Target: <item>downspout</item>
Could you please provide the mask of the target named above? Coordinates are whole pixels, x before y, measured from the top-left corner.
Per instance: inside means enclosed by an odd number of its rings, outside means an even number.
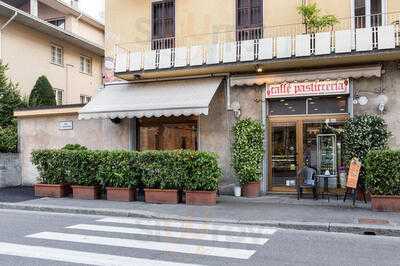
[[[3,25],[1,26],[0,31],[0,59],[1,63],[3,61],[2,50],[2,34],[4,29],[17,17],[18,13],[16,10],[15,12],[11,18]]]

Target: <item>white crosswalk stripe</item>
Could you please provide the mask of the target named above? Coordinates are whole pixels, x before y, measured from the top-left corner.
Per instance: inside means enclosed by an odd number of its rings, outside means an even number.
[[[127,218],[110,217],[98,220],[98,222],[117,223],[121,224],[140,225],[150,226],[167,227],[172,227],[190,229],[204,230],[221,231],[241,233],[250,233],[266,235],[270,235],[275,233],[278,229],[271,228],[267,228],[259,226],[240,226],[228,224],[220,224],[200,222],[187,222],[168,220],[157,220],[145,219]]]
[[[147,266],[195,266],[195,264],[188,264],[146,259],[141,259],[129,257],[110,255],[86,252],[76,251],[64,249],[52,248],[44,247],[40,246],[22,245],[0,242],[0,254],[3,255],[32,258],[71,263],[77,263],[89,265],[108,266],[116,265],[123,266],[130,266],[134,265]]]
[[[258,248],[270,240],[266,237],[276,233],[277,229],[258,226],[199,222],[188,222],[171,220],[107,217],[88,224],[78,224],[65,227],[64,232],[43,232],[27,235],[26,239],[36,239],[41,241],[41,247],[29,244],[0,243],[0,255],[12,256],[47,260],[53,261],[91,265],[133,265],[148,266],[152,265],[163,266],[176,266],[195,265],[178,262],[182,257],[176,256],[176,263],[170,254],[178,254],[196,256],[193,261],[200,266],[202,258],[212,257],[216,258],[248,260],[256,253]],[[161,252],[166,259],[137,258],[133,256],[126,256],[112,255],[112,250],[120,250],[119,248],[138,250],[135,254],[145,254],[143,250]],[[69,249],[70,243],[78,243],[81,250],[82,246],[97,246],[96,250],[102,247],[110,247],[110,254],[73,250]],[[52,243],[68,246],[66,249],[49,247]],[[112,234],[123,235],[123,239]],[[56,242],[48,242],[43,240],[54,241]],[[195,242],[201,240],[201,244]]]
[[[120,247],[154,250],[168,252],[172,252],[210,256],[224,257],[242,259],[248,259],[257,251],[253,250],[235,249],[195,245],[179,244],[167,242],[144,241],[140,240],[104,237],[85,235],[48,232],[43,232],[41,233],[26,236],[31,238],[52,240],[61,241],[80,243],[103,245],[109,246]]]
[[[224,235],[214,234],[192,233],[181,232],[177,231],[153,230],[137,228],[116,227],[112,226],[107,226],[84,224],[77,224],[79,225],[70,226],[66,228],[72,229],[76,229],[92,231],[97,231],[119,233],[131,234],[144,235],[164,237],[177,238],[187,239],[204,240],[222,242],[239,243],[246,244],[263,245],[269,240],[266,238],[262,238],[239,236]]]

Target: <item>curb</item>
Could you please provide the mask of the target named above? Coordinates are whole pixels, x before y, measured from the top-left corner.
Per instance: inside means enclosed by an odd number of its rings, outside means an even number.
[[[342,233],[346,233],[362,235],[374,235],[400,237],[400,227],[383,225],[367,225],[357,224],[335,223],[306,222],[263,220],[261,221],[255,221],[228,219],[212,219],[196,217],[189,217],[174,215],[156,213],[147,211],[135,210],[122,210],[93,208],[71,207],[66,207],[50,205],[38,205],[14,203],[0,203],[0,209],[5,209],[31,211],[72,214],[97,215],[120,217],[135,217],[140,218],[163,219],[198,222],[225,223],[244,225],[265,226],[285,229],[289,229],[307,231],[316,231]]]

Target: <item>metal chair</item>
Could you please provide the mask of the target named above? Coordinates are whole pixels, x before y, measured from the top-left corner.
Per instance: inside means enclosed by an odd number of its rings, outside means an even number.
[[[317,174],[313,174],[312,180],[314,180],[314,184],[305,184],[305,175],[308,167],[306,166],[305,165],[297,174],[296,183],[298,200],[300,200],[300,198],[302,198],[304,191],[304,189],[312,189],[313,197],[316,200],[318,200],[319,194],[318,190],[319,184],[319,180],[316,175]]]

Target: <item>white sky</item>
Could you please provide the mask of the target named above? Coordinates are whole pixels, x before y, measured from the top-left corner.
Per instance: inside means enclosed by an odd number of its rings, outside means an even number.
[[[104,16],[105,0],[79,0],[80,9],[86,13],[98,19],[103,20],[104,20]],[[70,3],[70,0],[62,0],[65,2]]]

